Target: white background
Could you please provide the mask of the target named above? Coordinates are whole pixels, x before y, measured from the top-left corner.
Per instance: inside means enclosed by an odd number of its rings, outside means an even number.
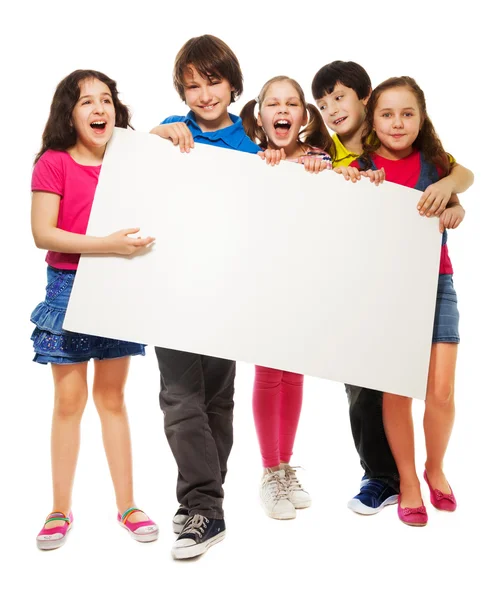
[[[3,490],[1,496],[3,569],[8,598],[201,597],[209,598],[272,597],[403,598],[480,597],[491,592],[490,584],[495,524],[495,401],[495,323],[493,221],[496,217],[493,169],[495,73],[490,57],[494,33],[484,2],[346,3],[252,3],[196,2],[168,4],[143,1],[138,3],[110,2],[91,3],[45,2],[16,4],[16,8],[2,9],[1,152],[4,218],[3,338],[1,348],[3,410],[0,431]],[[304,405],[293,461],[306,467],[302,477],[315,503],[291,522],[276,522],[264,516],[257,499],[261,467],[250,407],[253,366],[239,364],[236,383],[235,440],[226,487],[227,539],[195,562],[172,561],[170,519],[175,509],[175,466],[163,433],[157,396],[159,380],[153,351],[133,361],[127,394],[134,446],[136,501],[162,526],[159,542],[138,546],[114,522],[115,510],[94,407],[89,403],[83,422],[82,446],[74,493],[75,528],[65,547],[51,554],[36,551],[35,537],[51,507],[49,440],[52,388],[50,369],[31,363],[29,313],[44,295],[44,253],[34,247],[29,228],[30,174],[56,83],[76,68],[94,68],[116,78],[123,101],[132,107],[134,128],[147,131],[167,115],[186,113],[172,86],[171,74],[176,53],[188,37],[212,32],[227,42],[239,58],[245,76],[245,94],[232,109],[236,114],[272,75],[286,74],[300,81],[308,95],[313,74],[333,59],[354,60],[365,66],[375,84],[392,75],[413,75],[426,93],[429,113],[447,150],[475,172],[476,184],[460,198],[468,213],[462,228],[448,236],[459,298],[461,342],[457,374],[457,419],[445,467],[460,506],[454,515],[436,513],[428,503],[430,521],[425,529],[408,528],[398,521],[393,507],[366,519],[347,511],[346,502],[357,490],[361,473],[349,429],[347,403],[341,384],[306,378]],[[419,475],[423,473],[422,403],[415,402]]]

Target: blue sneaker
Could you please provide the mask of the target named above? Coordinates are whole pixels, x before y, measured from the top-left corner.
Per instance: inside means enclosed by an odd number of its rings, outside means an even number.
[[[388,484],[378,479],[368,479],[363,477],[360,488],[360,492],[348,502],[347,507],[357,513],[364,515],[371,515],[380,512],[385,506],[397,504],[398,500],[398,492]]]
[[[172,549],[172,554],[175,559],[185,559],[194,557],[204,553],[211,546],[221,541],[225,536],[225,524],[224,519],[210,519],[204,516],[195,514],[189,517],[184,526]]]

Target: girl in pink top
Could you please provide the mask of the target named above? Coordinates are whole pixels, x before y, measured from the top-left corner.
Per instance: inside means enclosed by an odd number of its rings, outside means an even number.
[[[256,365],[253,395],[253,410],[264,470],[260,488],[261,501],[267,516],[277,519],[291,519],[296,517],[296,509],[310,507],[311,497],[302,487],[296,476],[295,469],[289,465],[301,411],[303,392],[303,375]],[[295,81],[285,76],[278,76],[268,81],[263,87],[257,100],[252,100],[245,105],[240,114],[247,135],[262,147],[261,156],[271,164],[277,164],[283,159],[303,163],[308,171],[316,173],[331,167],[331,158],[321,149],[330,147],[331,140],[317,108],[306,103],[301,86]],[[260,110],[256,118],[254,110],[257,103]]]
[[[80,440],[80,422],[87,400],[87,369],[89,359],[94,358],[93,397],[100,417],[104,444],[115,491],[119,522],[136,540],[144,542],[155,540],[158,535],[158,526],[134,506],[130,436],[124,398],[124,390],[131,355],[144,354],[144,347],[140,344],[65,331],[62,326],[80,254],[113,254],[132,256],[154,240],[149,237],[142,239],[129,236],[140,231],[136,228],[119,231],[104,237],[86,236],[86,230],[105,149],[115,126],[128,127],[130,118],[129,110],[119,100],[115,82],[100,72],[80,70],[72,73],[59,83],[54,96],[40,151],[36,157],[32,180],[32,232],[37,247],[47,249],[48,281],[45,300],[36,307],[30,318],[36,326],[32,336],[36,363],[51,364],[55,393],[51,438],[53,497],[53,508],[37,538],[38,548],[45,550],[57,548],[63,544],[72,525],[71,496]],[[91,535],[98,539],[98,516]]]

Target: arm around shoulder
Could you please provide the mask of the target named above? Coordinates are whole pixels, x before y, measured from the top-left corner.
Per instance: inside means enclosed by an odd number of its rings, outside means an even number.
[[[453,193],[461,193],[465,191],[473,184],[474,180],[474,175],[472,171],[461,165],[457,163],[455,163],[450,173],[450,174],[446,177],[450,179],[453,184]]]

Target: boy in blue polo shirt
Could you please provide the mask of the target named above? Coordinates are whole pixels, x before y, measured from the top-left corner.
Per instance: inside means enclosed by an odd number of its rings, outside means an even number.
[[[235,367],[234,361],[163,348],[155,347],[161,378],[160,405],[164,414],[165,432],[178,467],[177,495],[180,506],[173,519],[173,531],[180,534],[173,546],[172,553],[175,559],[188,558],[202,554],[212,545],[222,540],[226,534],[223,509],[223,485],[227,470],[227,462],[233,442],[233,406]],[[180,96],[190,109],[186,117],[174,116],[167,118],[150,132],[171,140],[183,152],[189,152],[196,142],[257,154],[261,149],[246,136],[240,117],[228,113],[228,106],[240,96],[243,90],[243,78],[238,60],[229,47],[219,39],[210,35],[203,35],[189,40],[177,54],[174,69],[174,85]]]

